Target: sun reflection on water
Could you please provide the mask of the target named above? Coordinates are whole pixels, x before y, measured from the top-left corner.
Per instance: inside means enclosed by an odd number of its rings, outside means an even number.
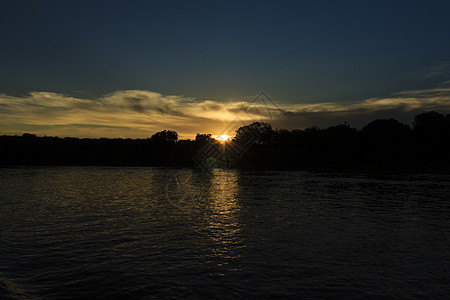
[[[209,237],[213,243],[211,249],[211,257],[217,257],[231,259],[238,256],[237,250],[242,247],[242,240],[241,229],[242,225],[239,221],[241,207],[237,198],[239,189],[238,180],[239,173],[235,170],[214,170],[213,175],[210,179],[209,188],[207,192],[207,198],[212,200],[208,204],[208,215],[205,224]]]

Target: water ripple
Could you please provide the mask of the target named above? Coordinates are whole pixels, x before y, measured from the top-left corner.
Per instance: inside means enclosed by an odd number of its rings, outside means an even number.
[[[140,168],[61,167],[0,169],[0,299],[68,299],[124,297],[133,299],[174,298],[247,298],[251,297],[314,298],[444,298],[449,295],[449,247],[450,177],[434,175],[420,175],[373,177],[338,174],[314,174],[303,172],[261,172],[215,171],[212,177],[187,169]],[[187,186],[171,191],[175,201],[167,201],[167,191],[174,176]],[[194,198],[184,197],[180,191],[189,192],[192,185],[196,192]]]

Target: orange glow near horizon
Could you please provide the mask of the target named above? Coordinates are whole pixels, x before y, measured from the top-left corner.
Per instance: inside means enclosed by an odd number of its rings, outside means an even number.
[[[230,139],[232,137],[228,135],[219,135],[214,137],[216,138],[216,139],[222,142],[224,142]]]

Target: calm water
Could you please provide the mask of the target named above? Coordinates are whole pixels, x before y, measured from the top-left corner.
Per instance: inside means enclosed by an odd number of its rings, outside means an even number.
[[[218,171],[212,176],[206,176],[188,169],[67,167],[61,168],[28,168],[0,169],[0,299],[65,299],[126,297],[131,299],[164,298],[247,298],[251,297],[316,298],[445,298],[450,295],[450,177],[430,175],[416,175],[379,178],[296,172],[259,172]]]

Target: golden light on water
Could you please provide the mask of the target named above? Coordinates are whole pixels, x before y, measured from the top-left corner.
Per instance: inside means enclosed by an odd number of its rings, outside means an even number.
[[[234,170],[227,170],[219,169],[214,171],[209,181],[209,188],[207,192],[207,197],[212,200],[208,204],[209,213],[206,220],[208,236],[214,243],[214,246],[210,247],[210,256],[218,258],[222,258],[221,264],[227,264],[232,260],[237,258],[239,248],[242,244],[242,236],[241,229],[242,225],[240,222],[241,206],[237,197],[239,193],[239,173]]]

